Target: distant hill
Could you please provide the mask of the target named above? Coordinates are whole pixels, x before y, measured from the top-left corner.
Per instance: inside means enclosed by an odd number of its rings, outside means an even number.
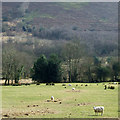
[[[13,19],[17,19],[17,18],[21,17],[28,22],[33,25],[42,25],[46,27],[61,26],[72,27],[76,27],[80,30],[84,31],[89,30],[93,31],[96,30],[110,30],[108,31],[116,30],[117,28],[117,9],[117,3],[74,3],[49,3],[33,2],[26,5],[28,5],[26,9],[25,8],[25,4],[27,3],[19,3],[15,2],[17,3],[3,3],[3,20],[5,20],[9,21]],[[23,9],[25,9],[25,12],[25,14],[23,14],[23,10],[21,9]]]
[[[75,39],[79,40],[84,43],[93,51],[97,51],[100,55],[104,53],[111,54],[113,55],[117,50],[118,41],[117,37],[118,15],[118,7],[117,3],[110,2],[108,3],[102,2],[104,3],[94,2],[96,3],[91,2],[87,3],[82,2],[80,3],[69,3],[59,2],[61,3],[39,2],[21,3],[15,2],[17,3],[3,3],[3,7],[2,11],[3,15],[3,42],[8,41],[16,41],[21,43],[23,47],[24,50],[28,51],[30,51],[26,49],[26,44],[31,50],[31,45],[35,51],[39,52],[43,50],[45,51],[43,47],[42,46],[49,46],[45,48],[47,48],[49,52],[50,51],[48,48],[52,49],[51,51],[55,51],[53,50],[57,43],[58,46],[62,45],[67,42],[72,40]],[[106,50],[110,52],[104,52],[103,48],[108,49]],[[42,44],[44,40],[44,45],[42,45]],[[22,49],[22,47],[19,48]]]

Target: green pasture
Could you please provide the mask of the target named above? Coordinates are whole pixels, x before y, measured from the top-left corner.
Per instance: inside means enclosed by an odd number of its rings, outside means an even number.
[[[21,85],[23,86],[3,86],[2,89],[2,111],[3,117],[18,118],[69,118],[103,118],[110,117],[108,118],[115,117],[113,118],[118,117],[118,85],[114,85],[116,89],[112,90],[110,89],[104,90],[104,86],[103,83],[99,83],[98,85],[95,83],[72,83],[72,86],[68,86],[68,83],[66,83],[66,88],[61,84],[63,83],[58,83],[54,85],[56,86],[46,86],[45,84],[37,85],[33,84],[29,86]],[[93,109],[94,106],[104,106],[105,110],[103,116],[100,115],[96,116]],[[47,100],[50,100],[51,96],[54,96],[56,102],[47,102]],[[73,90],[72,89],[73,87],[77,89]],[[85,84],[89,85],[85,87]],[[108,86],[108,83],[104,83],[107,84]],[[78,84],[78,86],[75,85]],[[83,84],[83,86],[80,85]]]

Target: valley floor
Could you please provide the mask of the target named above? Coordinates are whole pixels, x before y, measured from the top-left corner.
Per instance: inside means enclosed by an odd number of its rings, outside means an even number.
[[[112,90],[110,89],[104,90],[104,85],[103,83],[92,83],[72,83],[72,86],[68,86],[69,83],[65,83],[66,85],[66,89],[64,85],[63,87],[61,82],[54,85],[56,86],[46,86],[45,84],[37,85],[33,84],[29,86],[21,85],[23,86],[3,86],[2,89],[2,114],[3,118],[7,117],[12,118],[102,118],[112,118],[117,118],[118,116],[118,85],[114,85],[116,89]],[[93,108],[95,106],[104,106],[104,113],[102,117],[99,113],[99,116],[95,115]],[[54,96],[55,100],[54,102],[50,101],[51,96]],[[74,86],[75,90],[71,90]],[[109,83],[104,83],[107,85],[109,85]],[[84,86],[87,84],[89,86]]]

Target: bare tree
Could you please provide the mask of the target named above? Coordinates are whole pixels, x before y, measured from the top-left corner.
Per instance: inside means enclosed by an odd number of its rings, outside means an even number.
[[[2,59],[3,57],[2,62],[2,74],[4,79],[5,77],[5,85],[6,85],[8,81],[8,85],[11,83],[9,83],[11,79],[12,82],[12,84],[14,79],[16,84],[17,83],[18,83],[20,77],[22,73],[24,68],[22,64],[21,66],[20,60],[18,59],[16,51],[13,49],[12,48],[9,52],[6,48],[4,51],[3,49],[3,52]]]
[[[85,54],[83,53],[85,52],[84,45],[81,45],[80,41],[77,41],[75,40],[66,44],[65,45],[63,49],[63,55],[65,60],[68,67],[67,68],[68,74],[68,78],[69,82],[74,82],[78,80],[80,76],[80,71],[81,73],[80,69],[81,63],[82,62],[82,58],[83,58]]]

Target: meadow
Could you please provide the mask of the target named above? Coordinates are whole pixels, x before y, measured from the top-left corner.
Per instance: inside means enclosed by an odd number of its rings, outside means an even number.
[[[62,83],[56,83],[55,86],[47,86],[43,84],[38,85],[32,84],[29,86],[21,85],[23,86],[3,86],[2,89],[2,109],[3,119],[4,117],[17,118],[117,118],[118,116],[118,85],[114,85],[116,89],[112,90],[110,89],[104,90],[104,85],[103,83],[92,83],[72,83],[72,86],[68,86],[68,83],[64,83],[66,84],[66,89],[65,86],[62,86]],[[102,117],[99,113],[99,115],[95,115],[93,108],[95,106],[104,106],[104,113]],[[49,101],[52,95],[55,99],[55,102]],[[74,86],[75,90],[71,90]],[[109,85],[109,83],[104,83],[107,85]],[[85,87],[85,84],[89,85]],[[78,86],[75,85],[78,84]]]

